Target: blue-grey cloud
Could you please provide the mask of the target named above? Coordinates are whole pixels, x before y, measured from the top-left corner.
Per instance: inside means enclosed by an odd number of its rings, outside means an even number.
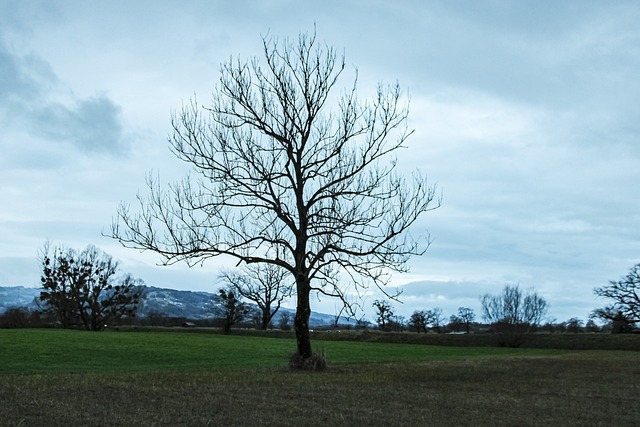
[[[56,99],[56,93],[66,89],[46,62],[35,56],[20,56],[12,52],[0,38],[0,119],[6,128],[12,127],[15,132],[17,126],[21,132],[44,139],[51,144],[68,144],[88,154],[104,154],[119,155],[126,151],[126,145],[123,136],[120,107],[105,95],[87,98],[78,98],[73,96],[65,102]]]
[[[32,112],[30,118],[30,123],[34,124],[34,132],[47,139],[56,142],[66,141],[71,143],[83,151],[89,153],[106,153],[117,154],[126,149],[122,136],[122,125],[120,121],[120,108],[104,95],[98,97],[79,100],[71,107],[67,107],[61,104],[49,104]]]

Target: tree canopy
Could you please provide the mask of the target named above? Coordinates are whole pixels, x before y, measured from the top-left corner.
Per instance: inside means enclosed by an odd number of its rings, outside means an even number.
[[[192,265],[222,254],[237,259],[239,264],[268,263],[290,272],[298,301],[294,321],[299,353],[304,359],[312,355],[308,323],[311,311],[309,297],[311,292],[337,297],[350,307],[351,296],[372,285],[382,288],[388,282],[390,270],[406,271],[409,257],[425,253],[429,238],[414,238],[408,231],[422,214],[437,207],[434,188],[418,170],[407,179],[397,172],[394,154],[412,133],[407,127],[408,108],[398,84],[389,86],[379,85],[372,99],[363,103],[357,96],[357,74],[348,90],[337,90],[337,83],[345,70],[345,59],[332,48],[317,41],[315,33],[299,35],[298,40],[263,38],[263,55],[246,60],[231,58],[221,65],[219,83],[208,106],[202,108],[195,98],[173,116],[170,148],[176,157],[192,166],[192,174],[164,189],[157,177],[148,176],[149,197],[140,196],[138,209],[122,203],[112,227],[112,235],[127,246],[155,251],[163,256],[166,265],[183,260]]]

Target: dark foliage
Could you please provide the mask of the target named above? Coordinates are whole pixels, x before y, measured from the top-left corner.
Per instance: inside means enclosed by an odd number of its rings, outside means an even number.
[[[0,328],[17,328],[40,327],[44,327],[50,324],[51,320],[45,313],[36,310],[32,310],[22,307],[11,307],[0,314]]]
[[[127,275],[119,279],[115,277],[118,265],[109,255],[92,246],[88,246],[84,251],[78,252],[72,249],[54,248],[51,256],[46,246],[42,260],[43,269],[41,279],[42,289],[39,300],[43,309],[52,315],[63,328],[76,327],[97,331],[102,329],[124,317],[134,317],[140,297],[140,282]]]
[[[410,316],[409,323],[409,327],[414,331],[419,333],[427,331],[427,326],[430,322],[429,317],[427,311],[423,310],[417,310]]]
[[[392,307],[388,301],[384,300],[377,300],[373,302],[373,306],[376,310],[376,322],[379,329],[384,331],[388,330],[390,325],[391,319],[394,313]]]
[[[232,326],[244,320],[251,315],[253,310],[249,305],[241,301],[234,290],[221,288],[219,291],[219,303],[213,307],[214,314],[221,320],[222,326],[225,333],[229,333]]]

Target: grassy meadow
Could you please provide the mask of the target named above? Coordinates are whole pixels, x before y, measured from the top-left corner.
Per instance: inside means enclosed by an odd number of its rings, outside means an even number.
[[[591,350],[515,349],[488,347],[463,347],[344,341],[315,341],[316,350],[326,353],[330,368],[323,373],[290,372],[285,363],[295,347],[294,339],[173,332],[95,332],[27,329],[21,330],[0,330],[0,425],[15,426],[239,425],[636,425],[640,424],[640,352],[630,351]]]

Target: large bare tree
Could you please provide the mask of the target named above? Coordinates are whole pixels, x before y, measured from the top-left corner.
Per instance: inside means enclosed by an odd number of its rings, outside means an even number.
[[[640,322],[640,262],[632,267],[626,276],[617,281],[610,281],[607,286],[599,287],[594,289],[595,294],[600,297],[604,297],[612,300],[613,304],[602,309],[595,310],[592,316],[610,320],[614,320],[617,316],[621,316],[629,322],[633,323]]]
[[[407,128],[408,109],[398,85],[379,86],[372,100],[363,103],[356,96],[357,74],[348,90],[336,89],[336,83],[345,70],[345,60],[331,47],[319,43],[314,34],[301,34],[297,40],[263,38],[263,57],[246,61],[232,58],[221,65],[219,84],[208,107],[201,107],[194,99],[173,116],[170,148],[177,157],[192,166],[194,174],[164,189],[156,178],[148,177],[149,198],[139,196],[139,211],[122,204],[110,233],[126,246],[151,250],[161,254],[166,265],[183,260],[191,264],[200,263],[209,258],[224,255],[236,258],[240,264],[267,263],[288,270],[295,284],[297,306],[294,320],[298,354],[303,360],[312,356],[309,328],[310,294],[314,292],[341,298],[347,305],[362,288],[374,285],[382,289],[388,281],[390,270],[405,271],[409,256],[423,253],[428,245],[428,235],[423,239],[413,238],[407,231],[422,214],[436,207],[435,190],[418,170],[408,180],[396,173],[395,153],[411,133]]]

